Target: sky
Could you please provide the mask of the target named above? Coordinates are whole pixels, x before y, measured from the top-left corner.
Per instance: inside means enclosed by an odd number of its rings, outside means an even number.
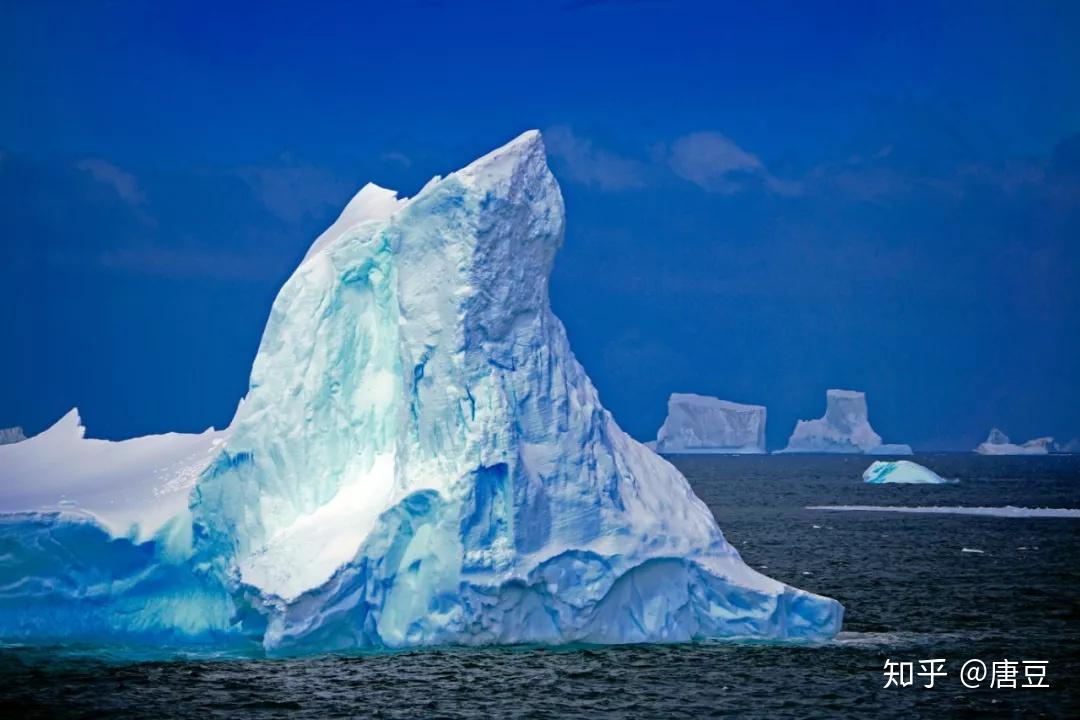
[[[1080,437],[1080,4],[1071,2],[658,2],[390,3],[0,2],[0,424],[38,432],[77,405],[91,437],[115,438],[226,425],[243,393],[273,297],[318,234],[367,180],[413,195],[432,175],[450,172],[529,128],[541,129],[567,205],[567,236],[552,277],[552,302],[576,353],[619,423],[640,440],[656,436],[671,392],[693,392],[768,406],[769,447],[781,447],[797,419],[821,416],[827,387],[865,390],[873,426],[887,440],[926,449],[970,449],[997,425],[1018,441],[1041,435]]]

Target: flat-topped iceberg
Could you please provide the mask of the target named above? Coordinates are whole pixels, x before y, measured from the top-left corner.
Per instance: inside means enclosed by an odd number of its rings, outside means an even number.
[[[872,484],[896,483],[901,484],[949,484],[957,481],[943,478],[931,470],[919,464],[905,460],[897,461],[874,461],[863,473],[863,481]]]
[[[110,541],[121,525],[99,508],[84,516],[29,512],[9,516],[2,529],[26,578],[0,578],[9,592],[0,599],[0,639],[81,639],[258,644],[271,653],[449,644],[674,642],[726,637],[822,639],[839,631],[843,609],[837,602],[775,581],[747,567],[678,470],[620,430],[570,350],[563,326],[550,310],[547,281],[564,232],[563,202],[537,132],[530,132],[457,172],[431,182],[412,200],[369,185],[319,239],[277,296],[252,370],[249,393],[184,505],[166,522],[138,523],[139,531]],[[7,510],[35,511],[38,499],[22,503],[3,500]],[[0,468],[0,492],[9,493],[12,484]],[[77,567],[68,564],[76,543],[81,548]],[[153,485],[141,475],[123,481]]]
[[[765,432],[766,410],[764,406],[740,404],[712,397],[686,393],[674,393],[669,397],[667,418],[658,432],[655,446],[656,452],[672,454],[695,453],[728,454],[759,454],[765,452]]]
[[[1014,444],[1006,434],[997,428],[992,428],[986,441],[976,447],[975,452],[984,455],[1043,455],[1048,454],[1053,444],[1053,437],[1042,437],[1030,440],[1022,444]]]
[[[825,415],[820,419],[798,421],[786,447],[780,453],[836,453],[886,455],[912,455],[910,446],[902,444],[883,444],[880,436],[873,429],[868,420],[868,410],[865,394],[857,391],[834,389],[828,389],[827,394],[827,406]]]

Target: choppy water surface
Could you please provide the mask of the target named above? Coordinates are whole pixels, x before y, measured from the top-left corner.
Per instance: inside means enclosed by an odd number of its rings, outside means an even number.
[[[915,459],[959,484],[940,486],[863,485],[859,476],[870,460],[856,457],[674,457],[747,563],[780,580],[839,599],[846,606],[845,631],[834,643],[816,647],[740,644],[564,649],[447,650],[386,655],[282,660],[197,659],[145,660],[116,651],[0,649],[0,716],[11,717],[444,717],[692,717],[730,715],[744,717],[1080,717],[1080,520],[1073,518],[1016,518],[806,510],[809,505],[1001,506],[1080,508],[1080,457],[989,458],[939,454]],[[1047,660],[1050,690],[966,689],[958,678],[962,663],[969,660]],[[936,679],[936,687],[882,688],[885,658],[906,661],[944,657],[947,677]]]

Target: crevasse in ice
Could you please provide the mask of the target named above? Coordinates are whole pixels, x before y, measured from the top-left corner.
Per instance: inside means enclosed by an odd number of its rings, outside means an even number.
[[[568,347],[565,331],[549,307],[548,278],[563,235],[563,202],[538,133],[530,132],[446,178],[436,178],[410,201],[369,184],[314,246],[277,296],[253,367],[249,392],[183,508],[151,536],[114,536],[92,517],[4,504],[9,535],[35,558],[21,570],[43,579],[19,617],[7,612],[24,593],[11,571],[0,604],[0,635],[34,639],[47,634],[35,615],[74,618],[93,584],[95,619],[86,632],[95,636],[257,644],[274,653],[447,644],[672,642],[724,637],[823,639],[839,631],[843,609],[837,602],[784,585],[747,568],[677,469],[621,432]],[[87,557],[77,570],[66,566],[63,555],[31,537],[58,530],[87,535]]]

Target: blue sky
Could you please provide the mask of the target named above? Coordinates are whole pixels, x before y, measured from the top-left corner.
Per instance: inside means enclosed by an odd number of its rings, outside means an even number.
[[[92,435],[113,438],[226,424],[241,394],[274,295],[313,239],[368,179],[411,195],[432,175],[456,168],[530,127],[543,129],[568,208],[568,234],[552,280],[553,303],[605,403],[630,433],[649,438],[662,421],[669,392],[697,392],[769,406],[769,444],[781,445],[797,419],[821,415],[828,386],[867,390],[873,424],[886,439],[929,448],[970,448],[997,424],[1020,441],[1041,434],[1080,436],[1080,6],[1075,3],[746,3],[637,2],[340,4],[313,8],[283,1],[222,9],[219,3],[4,3],[0,7],[0,338],[0,426],[20,424],[36,432],[77,404]]]

